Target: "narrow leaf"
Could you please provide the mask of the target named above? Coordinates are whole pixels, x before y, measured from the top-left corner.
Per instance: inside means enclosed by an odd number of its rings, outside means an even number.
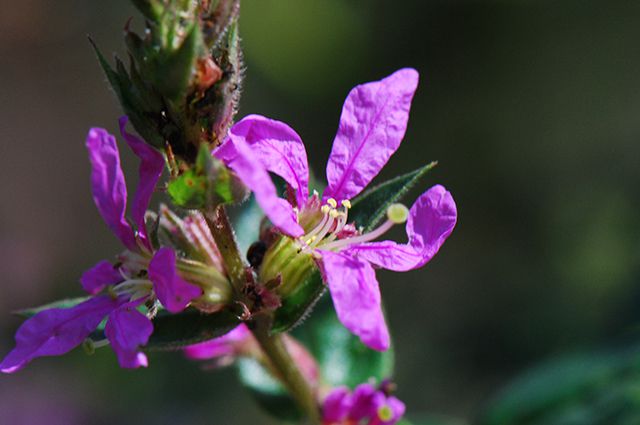
[[[637,396],[639,390],[640,374],[640,366],[637,361],[640,350],[637,346],[630,349],[619,349],[615,351],[580,354],[554,360],[528,371],[503,390],[490,404],[481,418],[477,423],[481,425],[511,425],[580,424],[605,425],[615,423],[635,423],[640,416],[640,400]]]
[[[199,50],[202,46],[201,36],[198,26],[194,24],[188,31],[187,35],[180,46],[156,67],[154,76],[155,84],[167,98],[176,101],[184,96],[192,76]]]
[[[23,317],[28,318],[33,316],[41,311],[53,308],[70,308],[87,300],[91,297],[87,296],[85,297],[78,297],[60,300],[55,301],[47,304],[36,307],[29,308],[15,311],[14,314]]]
[[[177,314],[170,314],[166,312],[160,314],[153,320],[154,330],[145,349],[150,350],[175,350],[185,346],[212,339],[222,335],[228,332],[240,323],[237,317],[229,311],[225,310],[210,314],[205,314],[195,309],[191,308]]]
[[[387,208],[392,204],[397,202],[426,175],[426,173],[435,167],[438,163],[434,161],[424,166],[406,174],[399,176],[378,185],[366,191],[353,200],[353,206],[349,213],[350,220],[354,221],[357,226],[363,226],[365,231],[371,231],[385,216]]]

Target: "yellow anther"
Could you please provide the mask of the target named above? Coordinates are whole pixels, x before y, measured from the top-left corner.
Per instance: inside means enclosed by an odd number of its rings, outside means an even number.
[[[330,198],[328,199],[327,200],[327,204],[331,206],[332,208],[336,208],[337,206],[337,202],[334,198]]]
[[[308,244],[306,245],[313,243],[317,238],[317,236],[312,236],[312,237],[308,239],[306,243]]]
[[[343,205],[346,209],[350,209],[352,206],[350,201],[346,199],[341,201],[342,207]]]
[[[331,217],[335,219],[336,218],[341,214],[340,212],[334,209],[332,210],[331,210],[329,214],[330,214]]]
[[[324,205],[321,207],[321,211],[324,215],[328,214],[331,209],[329,205]]]

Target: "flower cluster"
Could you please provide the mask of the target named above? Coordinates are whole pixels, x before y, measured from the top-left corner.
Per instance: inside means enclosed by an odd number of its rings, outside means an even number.
[[[114,265],[104,259],[85,272],[80,279],[83,288],[91,297],[71,308],[52,308],[41,311],[23,323],[16,333],[16,346],[0,364],[0,371],[7,373],[15,372],[36,357],[64,354],[87,340],[107,316],[104,332],[106,339],[93,343],[99,345],[109,343],[115,352],[122,368],[134,368],[147,365],[147,357],[139,349],[147,343],[153,331],[152,319],[160,306],[170,313],[179,313],[192,302],[210,306],[227,302],[228,283],[214,242],[202,228],[202,219],[195,213],[182,220],[165,208],[161,209],[160,230],[154,235],[157,240],[163,235],[173,242],[183,241],[195,251],[202,251],[201,259],[178,259],[175,251],[169,244],[162,246],[153,243],[145,221],[148,204],[165,165],[164,157],[140,139],[124,130],[128,119],[122,117],[119,123],[122,136],[140,160],[139,185],[131,206],[130,220],[126,218],[127,191],[116,140],[104,129],[94,128],[89,131],[86,143],[92,168],[91,181],[94,201],[103,219],[125,247]]]
[[[405,405],[398,399],[390,394],[390,383],[386,380],[377,388],[369,383],[360,384],[352,392],[346,387],[335,388],[324,400],[322,410],[323,425],[394,425],[401,419],[405,411]]]

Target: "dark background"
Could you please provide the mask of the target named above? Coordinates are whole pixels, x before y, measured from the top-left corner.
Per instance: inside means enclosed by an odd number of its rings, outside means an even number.
[[[422,270],[402,274],[378,273],[397,347],[397,383],[410,411],[473,418],[495,391],[527,367],[560,354],[595,347],[620,334],[639,319],[640,284],[640,3],[636,1],[534,0],[473,1],[293,0],[244,0],[241,27],[248,67],[241,115],[259,113],[288,122],[305,140],[312,165],[321,178],[344,98],[354,84],[382,78],[400,67],[413,66],[422,74],[404,143],[380,176],[379,181],[436,159],[441,163],[428,178],[428,184],[442,183],[454,194],[459,210],[459,225],[436,258]],[[121,249],[92,205],[84,139],[90,125],[114,130],[120,112],[85,37],[90,33],[105,52],[122,51],[121,30],[130,15],[141,29],[141,18],[125,0],[0,1],[0,8],[0,356],[12,349],[12,335],[20,322],[10,311],[81,293],[78,278],[87,267]],[[15,376],[0,376],[0,422],[10,424],[222,424],[273,423],[257,409],[230,369],[205,373],[178,353],[152,354],[148,370],[120,371],[110,349],[89,357],[79,350],[60,358],[39,359]],[[135,161],[128,152],[124,162],[133,185]]]

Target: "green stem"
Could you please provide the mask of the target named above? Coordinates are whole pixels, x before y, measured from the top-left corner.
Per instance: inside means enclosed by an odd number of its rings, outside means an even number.
[[[226,271],[234,289],[236,295],[241,294],[246,281],[246,267],[236,241],[234,232],[225,210],[223,206],[219,206],[212,211],[210,210],[205,211],[205,218],[215,242],[221,254]]]
[[[253,322],[252,332],[259,343],[274,372],[281,381],[298,404],[301,409],[307,416],[311,424],[320,425],[320,415],[316,399],[312,390],[293,359],[289,354],[283,342],[281,334],[270,335],[272,319],[270,316],[260,315]],[[243,300],[242,290],[246,282],[246,266],[239,251],[233,230],[223,206],[219,206],[213,210],[205,211],[205,218],[224,262],[227,273],[236,294],[236,299]]]
[[[320,414],[316,398],[309,384],[302,374],[295,361],[288,352],[285,345],[281,334],[269,334],[271,323],[271,318],[266,316],[256,318],[254,322],[255,326],[252,329],[253,334],[260,345],[271,366],[272,370],[280,380],[297,403],[299,407],[305,414],[310,424],[316,425],[320,424]]]

